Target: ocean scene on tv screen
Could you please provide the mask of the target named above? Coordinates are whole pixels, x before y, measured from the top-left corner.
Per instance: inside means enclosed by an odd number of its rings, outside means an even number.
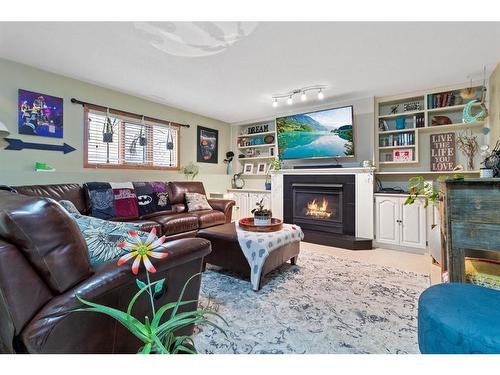
[[[276,123],[278,134],[278,142],[279,154],[281,159],[302,159],[324,157],[346,157],[354,155],[352,113],[352,106],[344,107],[310,113],[300,114],[277,118]]]

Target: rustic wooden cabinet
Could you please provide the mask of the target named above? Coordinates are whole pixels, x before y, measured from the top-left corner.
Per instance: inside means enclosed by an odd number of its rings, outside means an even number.
[[[479,179],[449,180],[442,183],[441,188],[443,192],[443,201],[445,212],[445,223],[442,227],[443,232],[442,236],[445,240],[444,248],[446,260],[443,271],[448,271],[450,282],[463,282],[465,278],[464,263],[466,256],[477,257],[491,259],[497,259],[500,254],[500,178],[492,178],[490,179]]]

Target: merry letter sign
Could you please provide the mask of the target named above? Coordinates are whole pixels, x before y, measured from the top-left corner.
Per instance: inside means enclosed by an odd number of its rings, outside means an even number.
[[[441,133],[439,134],[431,134],[430,139],[430,147],[431,167],[431,171],[451,171],[455,166],[455,133]]]

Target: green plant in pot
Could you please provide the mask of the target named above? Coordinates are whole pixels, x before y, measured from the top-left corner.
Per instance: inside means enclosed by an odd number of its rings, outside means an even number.
[[[196,177],[199,172],[199,167],[197,166],[192,162],[190,162],[190,163],[182,168],[182,170],[184,174],[189,181],[189,179],[193,180]]]
[[[271,223],[272,214],[271,210],[267,209],[264,208],[263,199],[263,198],[258,202],[256,204],[256,208],[252,209],[251,213],[254,215],[254,224],[257,225],[270,225]]]
[[[265,185],[265,189],[267,190],[271,190],[271,176],[270,172],[273,171],[277,171],[281,169],[282,165],[282,164],[281,160],[276,158],[271,161],[269,169],[269,172],[266,177]]]

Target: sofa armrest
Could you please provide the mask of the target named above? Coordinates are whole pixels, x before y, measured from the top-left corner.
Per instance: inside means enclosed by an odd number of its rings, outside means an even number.
[[[84,299],[124,311],[133,295],[137,292],[136,278],[146,282],[145,270],[142,264],[138,276],[132,275],[130,262],[122,266],[117,266],[115,259],[96,269],[92,276],[72,289],[54,298],[42,308],[22,332],[21,339],[27,351],[31,353],[128,353],[137,351],[141,345],[140,341],[129,333],[126,329],[109,317],[102,314],[87,312],[75,312],[73,310],[84,307],[76,298],[76,294]],[[202,239],[183,239],[169,242],[165,250],[170,255],[162,260],[150,259],[158,271],[151,276],[152,281],[165,278],[165,293],[154,302],[158,306],[177,300],[186,281],[193,275],[201,271],[202,260],[211,250],[210,242]],[[144,296],[137,301],[132,314],[141,319],[152,314],[149,299]],[[199,295],[200,277],[190,283],[185,293],[184,300],[197,300]],[[193,304],[190,309],[197,308]]]
[[[226,218],[226,223],[230,223],[232,218],[232,208],[235,204],[235,200],[219,199],[209,199],[208,202],[213,209],[219,211],[223,212]]]

